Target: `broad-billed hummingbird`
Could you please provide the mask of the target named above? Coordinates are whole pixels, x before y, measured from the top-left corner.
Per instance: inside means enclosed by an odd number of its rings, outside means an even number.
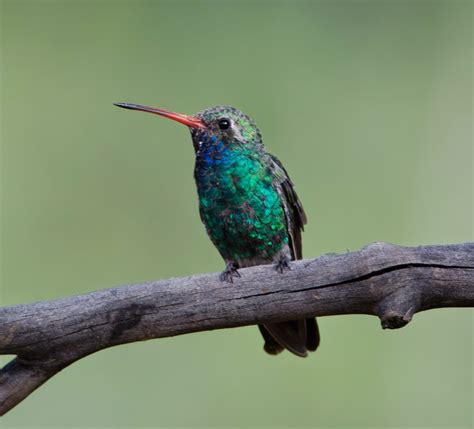
[[[254,121],[238,109],[228,106],[219,106],[206,109],[192,116],[171,112],[166,110],[119,102],[117,107],[153,113],[179,122],[189,127],[195,152],[195,165],[194,174],[198,193],[200,217],[211,240],[225,261],[226,266],[220,277],[222,281],[233,282],[233,277],[240,277],[239,268],[272,263],[281,274],[285,269],[290,269],[290,260],[302,259],[301,232],[306,221],[306,215],[286,170],[278,159],[267,152],[263,144],[262,136]],[[264,350],[273,356],[286,349],[298,356],[305,357],[308,351],[315,351],[319,344],[319,333],[316,320],[314,318],[258,325],[265,341]]]

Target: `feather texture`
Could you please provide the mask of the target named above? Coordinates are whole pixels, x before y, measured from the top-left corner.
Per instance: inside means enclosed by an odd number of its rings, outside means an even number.
[[[195,115],[206,127],[191,130],[196,155],[195,176],[199,200],[200,216],[212,241],[226,262],[223,278],[231,280],[238,268],[262,264],[275,263],[282,271],[288,264],[288,260],[302,259],[302,246],[301,233],[307,221],[305,212],[287,172],[278,158],[265,151],[260,132],[253,121],[237,109],[223,106],[205,110]],[[276,354],[286,349],[298,356],[305,357],[308,351],[314,351],[319,343],[319,334],[315,319],[266,324],[259,327],[265,341],[264,349],[271,354]],[[222,129],[219,124],[225,124],[226,128]]]

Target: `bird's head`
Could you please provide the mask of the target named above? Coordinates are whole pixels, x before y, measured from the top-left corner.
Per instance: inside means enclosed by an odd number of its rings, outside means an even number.
[[[192,137],[195,150],[198,151],[202,145],[208,142],[222,142],[225,146],[240,145],[262,145],[262,140],[261,133],[253,120],[238,109],[230,106],[217,106],[203,110],[193,115],[186,115],[161,109],[126,103],[116,103],[115,105],[122,108],[147,112],[168,118],[181,123],[189,127]]]

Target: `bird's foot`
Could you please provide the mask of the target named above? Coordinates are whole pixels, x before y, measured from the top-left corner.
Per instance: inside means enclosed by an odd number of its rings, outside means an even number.
[[[221,273],[219,277],[221,281],[224,281],[229,283],[233,283],[233,277],[241,277],[240,273],[238,271],[238,267],[236,263],[232,262],[227,262],[225,270]]]
[[[286,270],[287,270],[291,271],[290,260],[287,256],[282,256],[277,262],[274,266],[275,270],[276,270],[281,274]]]

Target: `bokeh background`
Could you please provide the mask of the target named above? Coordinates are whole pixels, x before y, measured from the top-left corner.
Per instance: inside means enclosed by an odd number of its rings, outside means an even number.
[[[8,305],[45,300],[127,283],[222,270],[223,263],[206,236],[199,219],[193,177],[193,151],[187,129],[163,118],[116,109],[112,102],[135,102],[190,113],[215,104],[234,104],[257,120],[269,150],[280,157],[290,172],[310,219],[304,238],[305,256],[352,250],[377,240],[410,245],[472,241],[473,198],[472,155],[472,10],[470,1],[103,1],[2,0],[1,15],[1,304]],[[365,316],[328,317],[319,320],[323,338],[319,353],[304,360],[285,354],[273,359],[262,352],[262,340],[254,327],[189,335],[117,347],[83,359],[51,380],[11,412],[0,423],[2,428],[204,427],[467,428],[473,424],[473,312],[469,309],[443,309],[415,315],[413,323],[398,331],[382,331],[376,318]]]

